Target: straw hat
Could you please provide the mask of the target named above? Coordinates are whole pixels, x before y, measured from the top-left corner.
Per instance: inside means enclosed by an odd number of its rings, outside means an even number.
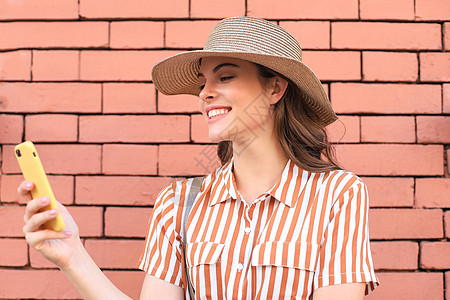
[[[200,57],[216,56],[238,58],[265,66],[281,74],[296,84],[305,95],[305,101],[318,115],[321,123],[325,126],[331,123],[337,119],[323,86],[313,71],[302,62],[302,50],[296,39],[281,27],[268,21],[253,17],[230,17],[218,22],[210,34],[203,50],[184,52],[170,57],[157,63],[152,70],[152,76],[154,84],[159,91],[166,95],[185,94],[200,95],[200,83],[198,79]]]

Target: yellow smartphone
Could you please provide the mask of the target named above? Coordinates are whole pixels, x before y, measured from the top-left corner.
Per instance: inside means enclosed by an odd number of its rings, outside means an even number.
[[[44,224],[45,228],[57,231],[63,231],[65,228],[65,224],[58,207],[52,190],[41,162],[38,154],[33,143],[29,141],[20,144],[15,147],[15,154],[23,174],[25,180],[34,182],[35,187],[31,192],[32,198],[46,197],[50,197],[50,205],[44,210],[57,209],[58,213],[57,217]]]

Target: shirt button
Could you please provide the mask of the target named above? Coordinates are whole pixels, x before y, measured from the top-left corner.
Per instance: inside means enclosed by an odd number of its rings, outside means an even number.
[[[237,269],[238,271],[242,271],[244,267],[243,264],[239,263],[238,265],[237,263]]]
[[[248,234],[251,232],[251,228],[250,227],[246,227],[244,230],[245,233]]]

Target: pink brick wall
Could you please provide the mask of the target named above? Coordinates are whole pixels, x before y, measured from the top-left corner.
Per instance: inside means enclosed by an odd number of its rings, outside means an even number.
[[[147,221],[158,192],[171,181],[181,177],[204,173],[216,167],[215,147],[209,143],[205,125],[197,110],[197,100],[191,96],[168,97],[157,93],[151,81],[150,68],[158,60],[187,49],[201,49],[212,26],[223,17],[241,15],[264,17],[280,24],[298,38],[304,50],[304,60],[322,80],[341,121],[330,126],[330,136],[337,145],[338,157],[344,166],[362,176],[368,185],[371,196],[370,228],[375,266],[382,284],[368,299],[450,299],[450,117],[450,2],[446,0],[344,0],[340,1],[248,0],[217,1],[193,0],[146,1],[142,0],[26,0],[18,1],[0,0],[0,298],[76,299],[81,298],[64,276],[25,243],[22,232],[24,204],[16,195],[17,184],[22,180],[12,151],[14,145],[28,139],[35,141],[58,199],[67,206],[78,222],[86,248],[108,276],[133,298],[137,299],[144,274],[135,269],[146,232]]]

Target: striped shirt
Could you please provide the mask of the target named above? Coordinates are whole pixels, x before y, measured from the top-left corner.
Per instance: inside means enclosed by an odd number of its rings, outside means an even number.
[[[330,285],[359,282],[366,283],[366,294],[373,290],[379,283],[374,271],[369,243],[368,222],[368,197],[366,185],[354,174],[342,170],[320,173],[305,172],[289,160],[277,183],[266,192],[262,194],[250,205],[244,201],[236,188],[233,172],[233,160],[205,177],[201,190],[197,197],[187,221],[187,233],[186,260],[196,299],[309,299],[315,289]],[[183,214],[183,204],[187,198],[193,179],[176,182],[164,189],[158,196],[149,225],[145,246],[139,264],[139,268],[156,277],[181,287],[186,287],[186,279],[182,268],[183,262],[181,230]]]

